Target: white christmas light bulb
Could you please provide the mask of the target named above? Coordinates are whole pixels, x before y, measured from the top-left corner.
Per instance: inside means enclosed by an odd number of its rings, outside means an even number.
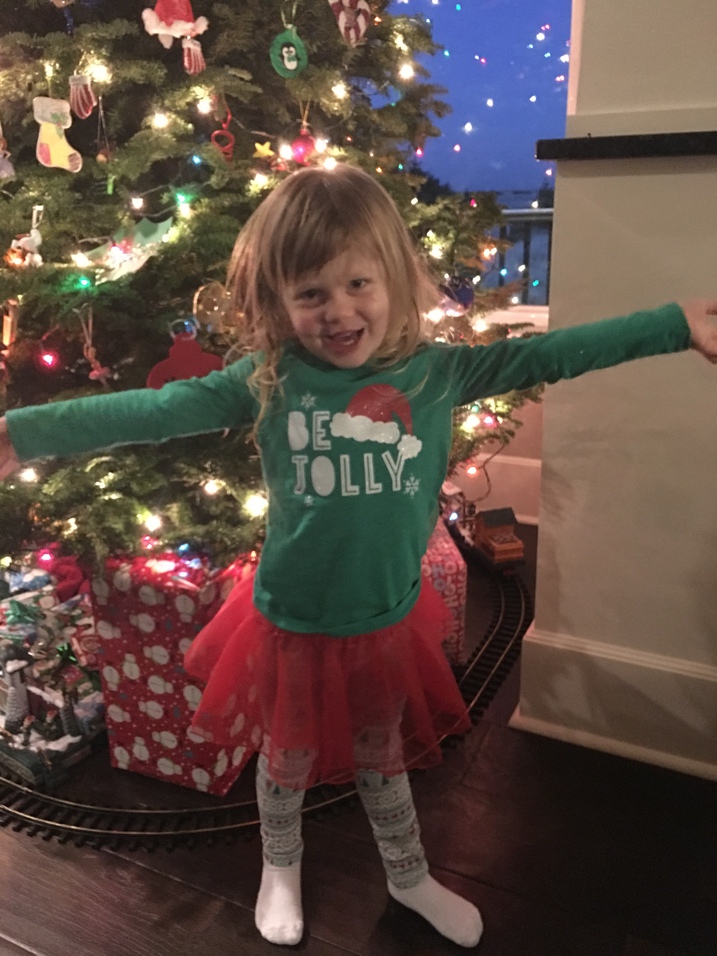
[[[169,117],[164,113],[155,113],[152,120],[152,125],[157,129],[163,129],[168,127],[169,123]]]
[[[204,492],[208,495],[213,496],[219,493],[219,492],[223,486],[223,483],[215,479],[210,479],[204,483],[203,488]]]
[[[413,78],[415,74],[415,69],[411,63],[405,62],[407,63],[402,64],[398,72],[399,77],[404,80],[409,80]]]
[[[148,531],[153,532],[159,530],[162,526],[162,520],[159,515],[153,514],[155,515],[149,515],[144,522],[144,524]]]
[[[38,482],[39,476],[37,472],[34,468],[30,467],[21,471],[19,476],[21,480],[27,483]]]
[[[293,152],[290,144],[286,143],[282,143],[279,148],[279,155],[281,159],[285,160],[289,160],[293,159]]]
[[[342,99],[346,98],[348,92],[346,86],[343,82],[339,82],[332,87],[332,91],[337,99]]]
[[[329,144],[328,139],[320,137],[315,140],[315,151],[319,153],[325,152]]]
[[[143,197],[139,196],[133,196],[131,199],[131,205],[133,209],[139,211],[144,207],[145,201]]]
[[[254,183],[257,187],[262,188],[266,186],[269,182],[269,178],[266,174],[261,172],[257,172],[253,178]]]
[[[244,507],[251,517],[261,517],[266,511],[268,507],[268,501],[262,494],[251,494],[245,501]]]
[[[337,160],[333,157],[329,156],[324,160],[323,164],[324,168],[330,171],[336,168],[338,164]]]
[[[197,102],[197,108],[199,112],[205,115],[209,114],[212,110],[212,99],[208,96],[204,96]]]
[[[99,61],[93,61],[87,67],[86,72],[94,82],[101,83],[108,83],[112,78],[112,73],[106,64]]]
[[[72,253],[71,256],[72,260],[78,268],[88,268],[91,264],[91,260],[82,252]]]

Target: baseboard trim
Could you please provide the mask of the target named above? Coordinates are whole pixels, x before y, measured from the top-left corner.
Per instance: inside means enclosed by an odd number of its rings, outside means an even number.
[[[509,721],[509,727],[623,757],[711,780],[717,780],[717,765],[669,753],[549,722],[521,714],[518,704]]]
[[[532,625],[522,643],[520,700],[510,726],[708,778],[717,780],[717,665],[559,633],[542,631]]]

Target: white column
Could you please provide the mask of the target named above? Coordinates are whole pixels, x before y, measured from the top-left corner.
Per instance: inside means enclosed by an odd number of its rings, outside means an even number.
[[[511,725],[717,779],[717,371],[692,352],[644,360],[548,388],[545,405],[536,620],[523,645],[520,703]],[[695,295],[717,296],[717,155],[690,157],[558,162],[551,295],[551,328],[566,327]],[[615,0],[574,0],[568,136],[597,136],[717,130],[717,3],[713,0],[651,0],[650,4]]]

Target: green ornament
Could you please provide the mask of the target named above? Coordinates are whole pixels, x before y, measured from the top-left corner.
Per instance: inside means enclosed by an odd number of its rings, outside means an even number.
[[[270,49],[270,57],[272,65],[277,73],[281,76],[288,79],[296,76],[304,70],[308,63],[308,56],[305,46],[292,26],[275,37]]]

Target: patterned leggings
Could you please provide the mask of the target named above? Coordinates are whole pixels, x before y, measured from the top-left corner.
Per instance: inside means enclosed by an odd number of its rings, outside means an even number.
[[[407,774],[403,773],[389,777],[375,771],[361,770],[357,772],[357,791],[368,816],[388,880],[397,887],[404,889],[417,885],[429,871],[420,838],[420,832]],[[278,784],[269,777],[266,758],[262,753],[258,760],[256,782],[264,861],[275,866],[287,866],[300,860],[302,856],[301,811],[305,791],[289,789]]]

